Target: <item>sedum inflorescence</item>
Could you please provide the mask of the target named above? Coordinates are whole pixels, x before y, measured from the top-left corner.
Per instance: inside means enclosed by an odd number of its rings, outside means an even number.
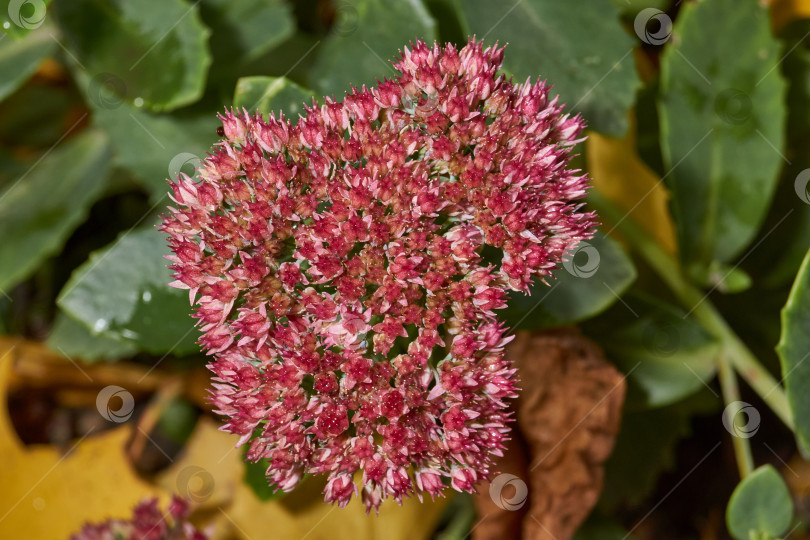
[[[200,167],[197,182],[183,175],[172,185],[175,204],[161,229],[170,235],[175,286],[189,289],[214,377],[212,404],[227,420],[223,430],[240,435],[240,444],[249,443],[248,460],[266,460],[268,478],[283,490],[292,490],[305,473],[328,475],[325,500],[345,505],[358,490],[354,474],[362,470],[362,498],[368,509],[377,508],[383,499],[440,494],[445,485],[469,492],[479,480],[489,478],[508,433],[508,399],[516,395],[515,371],[503,357],[507,329],[496,319],[495,310],[505,308],[508,290],[527,292],[532,279],[548,277],[567,250],[592,234],[593,215],[580,210],[589,180],[579,171],[569,169],[570,152],[584,126],[580,118],[567,116],[544,82],[516,85],[498,74],[504,50],[472,41],[462,48],[416,43],[394,63],[401,75],[372,89],[354,89],[341,103],[327,97],[297,121],[231,111],[222,117],[224,138]]]
[[[109,519],[100,523],[86,523],[81,530],[71,536],[69,540],[207,540],[208,536],[194,527],[188,520],[189,510],[189,503],[180,497],[174,496],[170,502],[166,513],[159,507],[157,498],[144,500],[137,504],[130,519]]]

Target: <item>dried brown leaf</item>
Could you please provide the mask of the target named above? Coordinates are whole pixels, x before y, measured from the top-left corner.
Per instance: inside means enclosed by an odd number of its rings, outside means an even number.
[[[610,454],[619,428],[625,391],[624,377],[606,359],[598,347],[573,328],[530,334],[519,334],[507,351],[518,369],[522,391],[514,406],[517,418],[510,447],[500,465],[502,473],[515,475],[518,479],[491,493],[486,485],[475,498],[480,519],[472,534],[475,540],[489,540],[520,537],[517,531],[522,529],[522,538],[526,540],[561,540],[571,537],[595,505],[602,487],[604,462]],[[520,481],[528,487],[528,498],[522,506],[519,495]]]

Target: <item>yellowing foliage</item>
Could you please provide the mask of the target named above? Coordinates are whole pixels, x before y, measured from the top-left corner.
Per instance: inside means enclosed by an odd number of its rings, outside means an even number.
[[[654,172],[640,159],[635,148],[635,123],[631,118],[631,126],[626,137],[622,139],[616,139],[604,136],[594,132],[589,132],[586,147],[587,163],[595,189],[627,211],[638,223],[649,230],[665,250],[671,253],[676,252],[676,242],[674,228],[667,206],[668,194],[664,185]],[[609,224],[605,230],[611,230]]]
[[[130,516],[135,503],[144,498],[158,496],[164,505],[169,499],[170,494],[138,477],[125,457],[124,446],[131,435],[131,426],[126,424],[102,433],[89,432],[66,450],[46,445],[25,446],[17,436],[8,414],[6,406],[7,383],[13,366],[15,343],[10,340],[1,340],[0,345],[0,447],[1,464],[0,471],[0,538],[27,538],[43,540],[64,540],[79,529],[85,521],[102,521],[108,518]]]

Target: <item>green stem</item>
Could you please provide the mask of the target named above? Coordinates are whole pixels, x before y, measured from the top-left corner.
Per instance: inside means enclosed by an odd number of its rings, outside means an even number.
[[[750,442],[745,433],[739,432],[738,428],[742,419],[740,397],[736,376],[729,362],[726,351],[722,351],[718,356],[718,374],[724,401],[728,405],[724,412],[732,424],[732,439],[737,465],[741,479],[747,477],[753,470],[753,461]]]
[[[591,190],[587,200],[604,218],[614,223],[616,228],[643,257],[669,287],[694,318],[721,341],[724,351],[728,352],[728,360],[734,368],[760,397],[789,428],[793,429],[793,419],[785,394],[781,386],[759,362],[702,292],[688,281],[681,272],[679,263],[657,243],[654,239],[623,211],[595,190]]]

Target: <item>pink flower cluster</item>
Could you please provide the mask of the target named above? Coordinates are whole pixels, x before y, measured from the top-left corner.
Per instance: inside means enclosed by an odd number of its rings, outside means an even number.
[[[199,169],[197,182],[183,175],[172,185],[175,204],[161,229],[169,234],[176,287],[189,289],[214,374],[213,404],[227,419],[224,429],[249,444],[248,459],[266,461],[269,480],[285,491],[293,489],[305,473],[327,474],[326,500],[344,505],[359,491],[353,476],[362,470],[362,498],[368,509],[378,507],[383,499],[440,494],[446,485],[468,492],[493,473],[492,456],[499,456],[508,432],[507,399],[516,396],[514,369],[504,360],[503,347],[509,340],[494,311],[506,307],[508,290],[527,292],[532,279],[548,277],[566,250],[591,235],[594,215],[580,211],[589,180],[578,171],[567,169],[571,150],[584,126],[580,118],[566,116],[544,82],[516,85],[498,74],[504,49],[484,47],[473,40],[461,49],[418,42],[394,64],[401,75],[372,89],[354,89],[341,103],[327,97],[294,124],[284,118],[229,112],[222,117],[224,138]]]
[[[186,521],[189,511],[187,503],[182,499],[175,496],[169,505],[168,515],[158,508],[157,499],[144,500],[137,505],[130,520],[110,519],[100,524],[86,524],[81,531],[71,536],[71,540],[207,540],[207,536],[196,529],[190,523]]]

